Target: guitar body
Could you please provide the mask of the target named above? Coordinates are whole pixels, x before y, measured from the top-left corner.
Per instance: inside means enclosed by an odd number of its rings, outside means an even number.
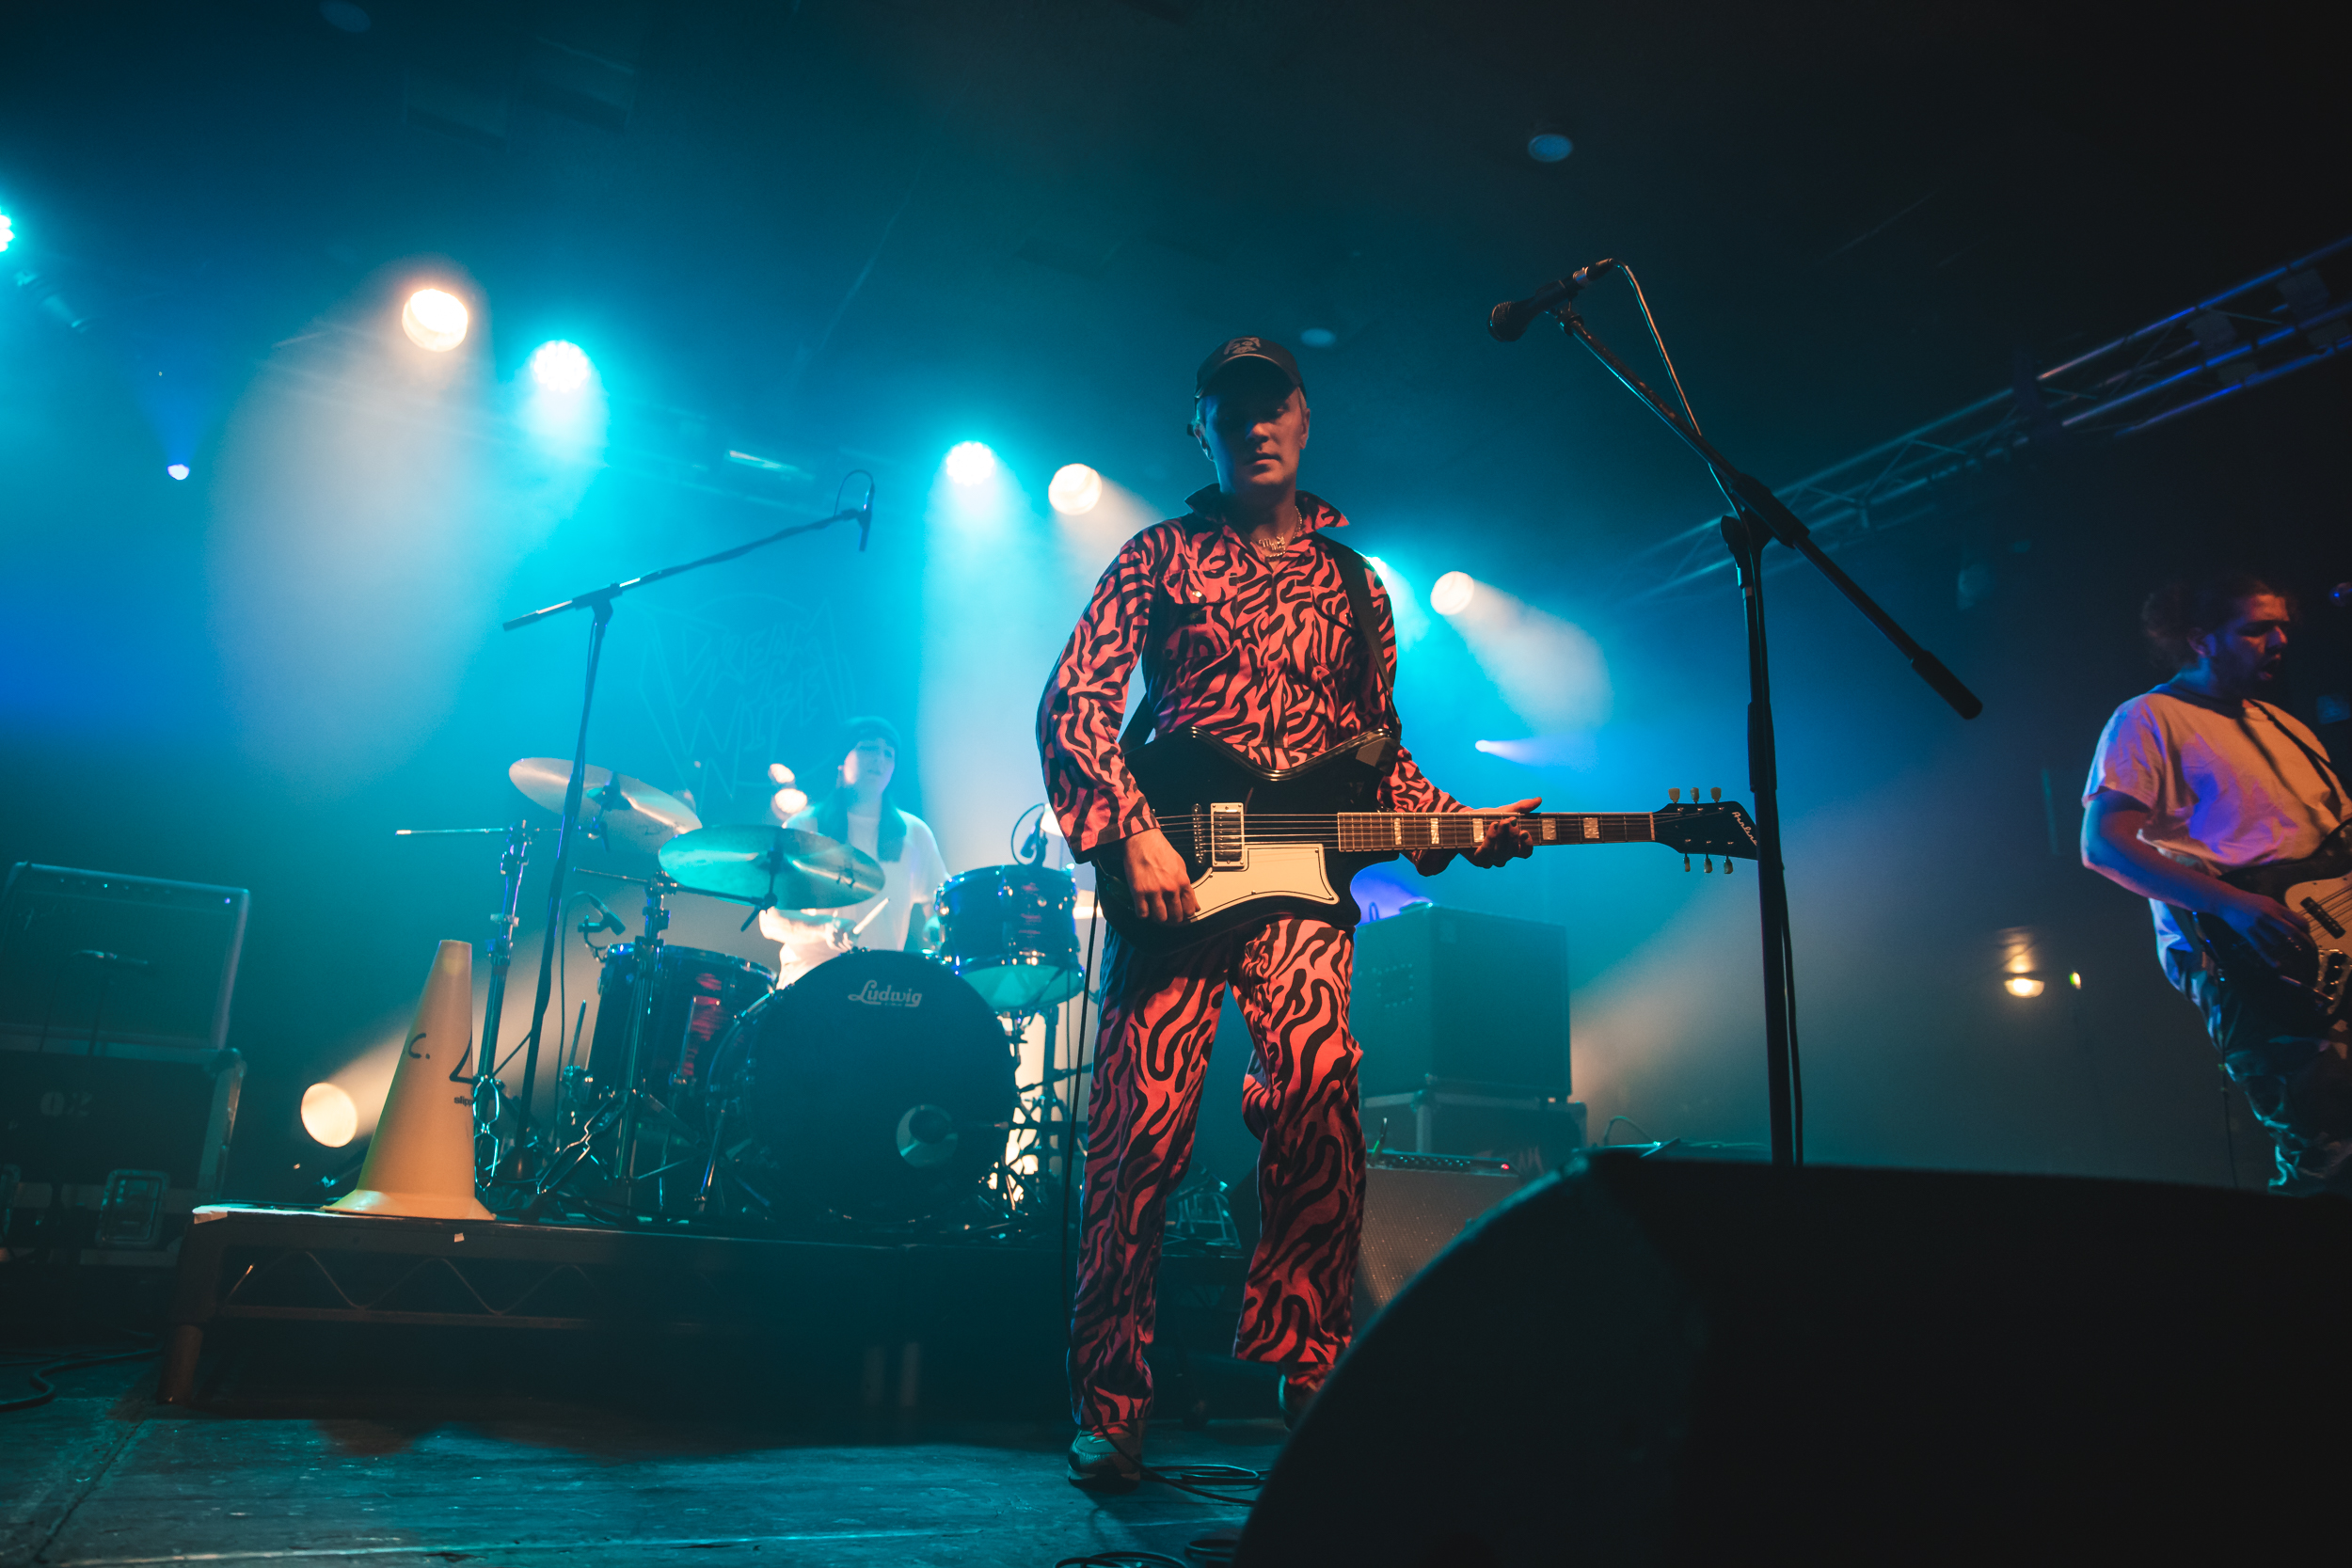
[[[1214,807],[1239,805],[1246,820],[1279,816],[1374,812],[1398,747],[1391,732],[1375,731],[1286,770],[1267,770],[1252,765],[1238,750],[1188,726],[1159,736],[1127,754],[1126,762],[1171,843],[1191,869],[1200,915],[1180,927],[1158,924],[1139,917],[1113,853],[1095,860],[1097,899],[1106,920],[1124,941],[1149,952],[1188,946],[1279,913],[1299,913],[1352,927],[1361,917],[1348,884],[1362,867],[1397,857],[1395,852],[1345,853],[1326,843],[1248,843],[1239,853],[1240,864],[1217,864],[1209,826]]]
[[[2306,1020],[2313,1034],[2324,1033],[2344,1017],[2352,992],[2352,823],[2338,828],[2311,858],[2246,867],[2225,873],[2221,879],[2241,890],[2274,898],[2306,919],[2316,949],[2313,964],[2287,973],[2274,967],[2219,916],[2200,912],[2194,919],[2227,979],[2259,999],[2267,1012]]]

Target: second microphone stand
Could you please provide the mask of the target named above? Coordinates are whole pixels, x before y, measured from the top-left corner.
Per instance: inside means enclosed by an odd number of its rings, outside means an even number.
[[[1758,879],[1772,1158],[1775,1164],[1791,1165],[1803,1161],[1801,1077],[1796,1048],[1790,959],[1791,941],[1777,793],[1776,750],[1762,587],[1761,552],[1775,538],[1812,563],[1907,659],[1912,669],[1963,719],[1977,718],[1984,705],[1944,664],[1921,645],[1820,549],[1805,524],[1763,483],[1737,468],[1701,435],[1692,420],[1658,394],[1596,335],[1573,306],[1573,291],[1553,311],[1564,327],[1677,435],[1708,467],[1735,510],[1722,519],[1723,533],[1738,569],[1746,624],[1750,687],[1746,738],[1758,838]]]

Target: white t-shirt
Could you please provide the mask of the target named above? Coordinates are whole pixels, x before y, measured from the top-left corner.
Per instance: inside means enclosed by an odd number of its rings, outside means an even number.
[[[903,813],[907,834],[898,861],[882,861],[879,852],[879,809],[849,813],[847,843],[880,862],[884,877],[882,892],[875,897],[824,912],[855,926],[881,903],[885,906],[856,940],[867,949],[897,951],[904,947],[913,904],[933,902],[947,874],[931,829],[913,814]],[[813,832],[818,832],[818,811],[813,807],[793,816],[786,826]]]
[[[2152,816],[2138,836],[2163,853],[2210,872],[2309,856],[2345,816],[2346,804],[2334,780],[2323,774],[2306,752],[2327,755],[2315,736],[2292,716],[2259,701],[2245,702],[2234,714],[2160,689],[2127,701],[2115,711],[2102,734],[2084,791],[2085,805],[2102,789],[2112,789],[2148,807]],[[2195,963],[2193,952],[2165,902],[2152,900],[2160,963],[2176,988]]]

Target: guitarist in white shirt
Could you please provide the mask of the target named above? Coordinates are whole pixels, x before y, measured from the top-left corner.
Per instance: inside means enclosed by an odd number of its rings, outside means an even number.
[[[2170,680],[2118,707],[2103,733],[2085,789],[2084,864],[2151,901],[2165,974],[2201,1007],[2224,1068],[2276,1143],[2275,1191],[2352,1193],[2352,1063],[2346,1063],[2346,1022],[2303,1001],[2297,988],[2317,973],[2313,913],[2222,879],[2248,867],[2343,856],[2347,803],[2344,785],[2312,732],[2265,698],[2276,689],[2292,630],[2292,606],[2268,582],[2244,576],[2160,591],[2149,599],[2142,620],[2153,648],[2179,670]],[[2259,972],[2264,965],[2294,983],[2284,985]]]

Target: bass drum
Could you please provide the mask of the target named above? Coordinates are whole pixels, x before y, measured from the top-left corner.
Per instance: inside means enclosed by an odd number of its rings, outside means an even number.
[[[854,952],[831,960],[749,1008],[738,1024],[739,1129],[756,1141],[740,1164],[745,1181],[781,1210],[818,1208],[860,1220],[898,1221],[927,1218],[977,1194],[989,1170],[1001,1160],[1015,1102],[1014,1063],[1009,1040],[986,1001],[944,965],[910,953]]]

